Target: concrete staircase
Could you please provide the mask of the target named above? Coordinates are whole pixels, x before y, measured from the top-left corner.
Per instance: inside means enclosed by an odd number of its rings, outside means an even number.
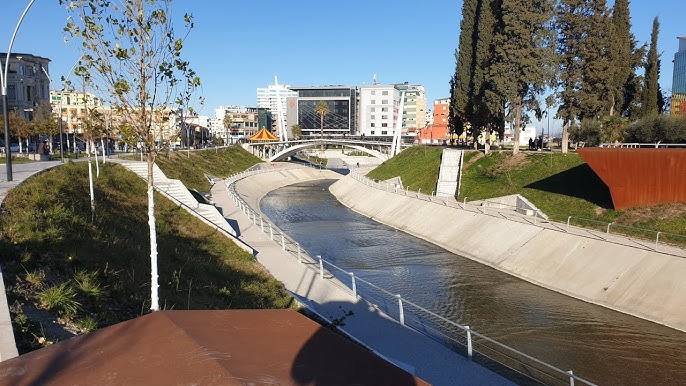
[[[463,151],[459,150],[446,148],[443,151],[436,192],[436,197],[454,197],[459,195],[459,191],[462,167],[463,163]]]
[[[214,205],[203,204],[198,202],[181,181],[167,178],[158,166],[154,163],[153,168],[153,176],[154,186],[156,190],[207,224],[220,229],[228,233],[234,237],[238,237],[235,229],[230,226],[226,219],[217,209]],[[135,173],[143,179],[147,181],[147,162],[125,161],[119,161],[120,164]]]

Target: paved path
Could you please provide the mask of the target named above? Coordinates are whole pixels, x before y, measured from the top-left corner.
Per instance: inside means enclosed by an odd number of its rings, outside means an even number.
[[[507,385],[512,383],[472,362],[435,341],[400,325],[395,321],[390,319],[365,302],[353,298],[349,289],[336,280],[319,278],[316,264],[308,263],[302,264],[291,254],[283,251],[280,245],[270,239],[269,235],[261,231],[259,224],[253,225],[251,220],[237,207],[229,196],[224,183],[216,183],[212,189],[212,197],[216,206],[221,207],[224,216],[236,221],[240,229],[240,239],[257,250],[257,260],[300,301],[327,319],[340,318],[344,312],[352,311],[353,315],[345,318],[342,330],[357,340],[398,365],[412,371],[421,378],[434,385]],[[268,173],[259,178],[270,178]]]

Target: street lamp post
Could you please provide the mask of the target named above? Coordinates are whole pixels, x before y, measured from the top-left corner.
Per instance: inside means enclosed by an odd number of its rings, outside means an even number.
[[[8,74],[9,58],[11,55],[11,50],[18,30],[27,12],[34,2],[36,0],[31,0],[19,19],[12,36],[9,45],[6,55],[4,74],[3,73],[2,65],[0,62],[0,83],[2,94],[3,110],[5,133],[6,170],[7,172],[7,181],[13,181],[10,142],[10,137],[9,122],[7,102],[7,78]]]

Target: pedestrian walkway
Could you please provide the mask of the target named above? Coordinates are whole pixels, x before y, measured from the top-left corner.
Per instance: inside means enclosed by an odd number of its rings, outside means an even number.
[[[216,183],[212,189],[212,196],[216,206],[221,207],[224,216],[236,221],[240,230],[240,239],[255,249],[257,260],[303,304],[318,314],[329,320],[342,318],[344,325],[339,327],[342,331],[383,357],[413,373],[426,381],[435,385],[454,385],[459,384],[482,385],[503,385],[512,383],[449,349],[432,339],[407,328],[392,320],[365,301],[354,298],[349,289],[339,282],[330,278],[324,280],[319,277],[318,266],[311,262],[299,263],[297,258],[283,250],[281,246],[260,229],[261,224],[256,223],[239,209],[229,196],[224,183]],[[265,173],[259,177],[268,179],[272,173]]]

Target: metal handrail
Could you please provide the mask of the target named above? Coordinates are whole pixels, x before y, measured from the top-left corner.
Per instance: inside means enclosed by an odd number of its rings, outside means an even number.
[[[259,221],[261,231],[265,233],[264,223],[269,224],[269,231],[272,241],[275,235],[280,236],[280,241],[283,249],[293,256],[293,251],[297,251],[298,262],[302,262],[303,257],[307,258],[311,263],[318,263],[319,277],[325,280],[323,263],[342,272],[353,279],[351,293],[355,298],[359,297],[373,304],[369,299],[364,299],[356,289],[357,282],[361,282],[393,298],[399,303],[399,323],[433,339],[433,337],[424,332],[407,324],[404,317],[404,304],[413,306],[418,310],[464,331],[467,335],[468,357],[472,358],[472,335],[482,339],[508,352],[519,356],[544,367],[569,380],[569,384],[573,386],[575,381],[590,385],[595,384],[576,375],[571,371],[565,371],[504,344],[475,331],[466,326],[461,325],[446,318],[434,312],[424,308],[404,298],[399,294],[395,294],[355,275],[318,256],[317,261],[301,249],[299,243],[289,237],[275,225],[263,218],[261,214],[250,207],[236,191],[235,182],[243,178],[273,171],[273,169],[257,169],[234,174],[225,180],[227,190],[234,202],[251,220],[256,226]],[[514,358],[510,358],[527,368],[541,372],[537,369]],[[457,343],[455,339],[440,332],[446,338]],[[509,365],[492,359],[504,366],[513,370]],[[287,242],[292,248],[290,249],[286,247]],[[498,354],[507,356],[506,352]]]

